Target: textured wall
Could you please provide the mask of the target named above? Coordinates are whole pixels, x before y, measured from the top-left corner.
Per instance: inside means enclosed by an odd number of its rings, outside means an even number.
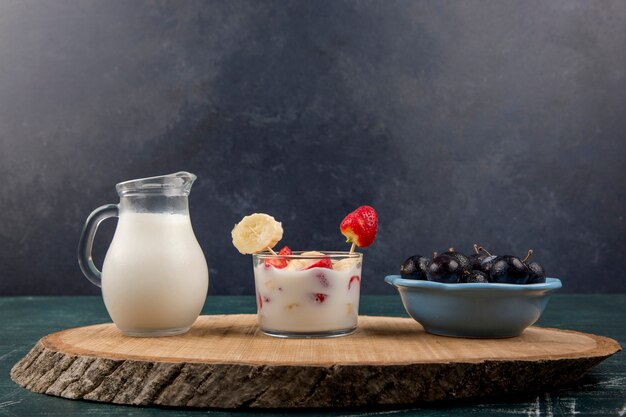
[[[93,207],[116,201],[115,182],[187,169],[200,176],[190,196],[193,225],[210,264],[212,294],[252,294],[251,258],[240,255],[230,244],[230,228],[244,215],[254,211],[269,212],[283,222],[286,244],[301,249],[346,249],[337,224],[348,211],[361,204],[373,204],[381,217],[377,243],[366,251],[363,290],[370,293],[391,292],[381,279],[396,270],[406,256],[454,246],[468,250],[476,240],[501,253],[523,254],[531,246],[551,276],[561,277],[568,292],[626,291],[626,225],[626,1],[363,1],[276,1],[45,1],[1,0],[0,9],[0,294],[90,294],[99,292],[80,273],[74,256],[81,225]],[[116,223],[110,220],[97,237],[96,257],[101,261]]]

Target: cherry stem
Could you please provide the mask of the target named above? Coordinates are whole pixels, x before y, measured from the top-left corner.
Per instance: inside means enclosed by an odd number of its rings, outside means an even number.
[[[480,252],[477,244],[473,244],[473,248],[476,254],[479,254]]]
[[[433,259],[438,256],[438,254],[435,250],[432,254]]]
[[[527,254],[525,258],[521,261],[523,262],[526,262],[533,254],[534,253],[532,249],[529,249]]]
[[[354,254],[356,247],[356,243],[354,242],[352,242],[352,245],[349,253],[352,254]]]
[[[485,249],[485,248],[481,246],[477,246],[477,254],[479,250],[480,251],[485,252],[488,256],[492,256],[492,254]]]

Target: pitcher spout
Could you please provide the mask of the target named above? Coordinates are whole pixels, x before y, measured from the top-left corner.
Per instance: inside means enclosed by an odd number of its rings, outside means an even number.
[[[121,182],[116,185],[116,189],[120,197],[148,194],[161,194],[173,196],[178,195],[185,196],[189,195],[192,186],[197,176],[189,172],[183,171],[171,174],[137,179]]]

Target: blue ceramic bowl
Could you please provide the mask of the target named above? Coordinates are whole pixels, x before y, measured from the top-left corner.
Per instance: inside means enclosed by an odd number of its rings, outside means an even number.
[[[529,326],[538,320],[553,292],[561,287],[561,280],[554,278],[547,278],[545,283],[539,284],[520,285],[488,283],[450,284],[419,280],[407,280],[398,275],[388,275],[384,280],[398,289],[404,306],[408,314],[422,325],[427,332],[446,336],[478,338],[502,338],[518,336]]]

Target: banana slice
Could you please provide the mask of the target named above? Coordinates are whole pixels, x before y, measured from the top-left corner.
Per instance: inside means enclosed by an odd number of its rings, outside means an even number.
[[[308,252],[304,252],[300,255],[305,256],[324,256],[325,254],[321,252],[317,251],[306,251]]]
[[[288,265],[285,269],[288,270],[301,270],[305,269],[310,266],[319,261],[318,259],[292,259]],[[324,256],[323,252],[313,251],[308,251],[301,254],[303,256]]]
[[[359,260],[358,258],[345,258],[340,260],[333,263],[333,269],[341,271],[348,270],[352,269],[352,268],[356,267]]]
[[[299,259],[293,259],[289,261],[288,266],[284,269],[287,270],[294,271],[298,270],[302,270],[306,268],[309,264],[310,266],[309,260]]]
[[[233,245],[243,254],[251,254],[263,251],[268,248],[273,248],[283,236],[283,231],[281,223],[276,221],[272,216],[262,213],[255,213],[243,218],[233,229],[231,233]]]

